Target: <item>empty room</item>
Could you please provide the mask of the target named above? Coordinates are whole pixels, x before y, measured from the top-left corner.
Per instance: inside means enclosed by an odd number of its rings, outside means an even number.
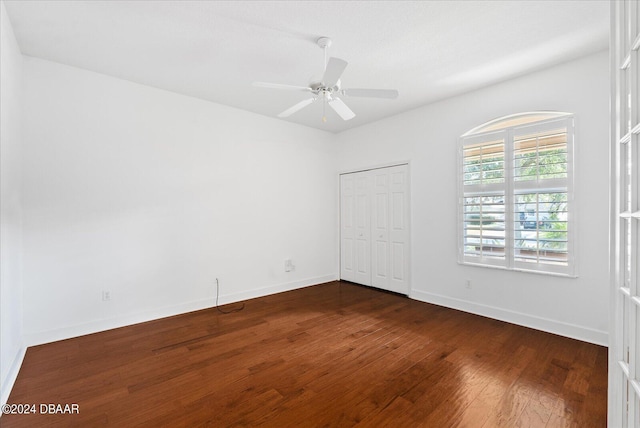
[[[640,6],[637,1],[1,1],[0,356],[1,427],[195,426],[342,427],[640,427],[640,190],[640,102]]]

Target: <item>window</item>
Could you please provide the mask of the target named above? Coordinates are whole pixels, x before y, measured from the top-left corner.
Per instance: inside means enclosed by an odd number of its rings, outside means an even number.
[[[572,205],[573,169],[573,116],[567,113],[551,112],[535,112],[504,117],[473,129],[461,137],[459,155],[460,200],[459,207],[459,259],[461,263],[575,276],[574,233],[574,213],[569,210]]]

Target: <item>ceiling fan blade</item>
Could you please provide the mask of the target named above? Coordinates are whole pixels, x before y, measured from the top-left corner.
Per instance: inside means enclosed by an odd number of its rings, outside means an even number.
[[[282,84],[275,83],[261,82],[253,82],[252,85],[256,87],[260,87],[274,89],[279,89],[295,91],[311,91],[311,88],[307,87]]]
[[[300,110],[308,105],[312,103],[317,99],[315,98],[311,98],[302,101],[298,103],[284,111],[277,115],[281,118],[287,117]]]
[[[328,62],[323,76],[322,81],[326,87],[330,88],[336,85],[337,82],[340,78],[346,67],[348,63],[342,59],[331,57]]]
[[[398,91],[389,89],[367,89],[356,88],[352,89],[345,89],[340,92],[345,96],[360,97],[383,98],[394,99],[398,97]]]
[[[333,98],[328,102],[331,108],[344,120],[349,120],[355,117],[355,113],[339,98]]]

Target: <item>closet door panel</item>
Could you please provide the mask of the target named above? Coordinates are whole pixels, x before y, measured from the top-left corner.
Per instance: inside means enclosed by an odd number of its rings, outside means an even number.
[[[341,198],[340,202],[341,206],[341,267],[340,278],[350,281],[353,281],[355,277],[355,231],[354,226],[355,204],[355,199],[354,178],[349,175],[342,175],[340,180],[341,190]]]
[[[355,244],[356,248],[355,255],[355,269],[353,281],[364,285],[371,285],[371,272],[370,268],[371,262],[371,204],[369,176],[366,172],[354,174],[355,186],[355,197],[356,201],[355,206]]]
[[[408,167],[405,165],[389,168],[390,186],[390,206],[389,210],[390,222],[389,239],[390,247],[390,267],[389,284],[387,289],[404,294],[409,294],[409,240],[410,236],[409,225],[409,202]]]
[[[374,244],[372,248],[372,259],[375,263],[372,267],[372,285],[379,288],[387,289],[389,281],[389,236],[388,232],[389,224],[389,175],[386,169],[371,170],[372,175],[374,208],[372,212],[372,239]]]

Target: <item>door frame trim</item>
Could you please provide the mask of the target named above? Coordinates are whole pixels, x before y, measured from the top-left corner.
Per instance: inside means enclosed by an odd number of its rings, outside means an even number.
[[[411,171],[411,161],[408,160],[404,161],[400,161],[388,163],[379,164],[372,166],[345,170],[338,172],[338,176],[349,174],[362,172],[398,166],[406,165],[409,167],[409,171]]]

